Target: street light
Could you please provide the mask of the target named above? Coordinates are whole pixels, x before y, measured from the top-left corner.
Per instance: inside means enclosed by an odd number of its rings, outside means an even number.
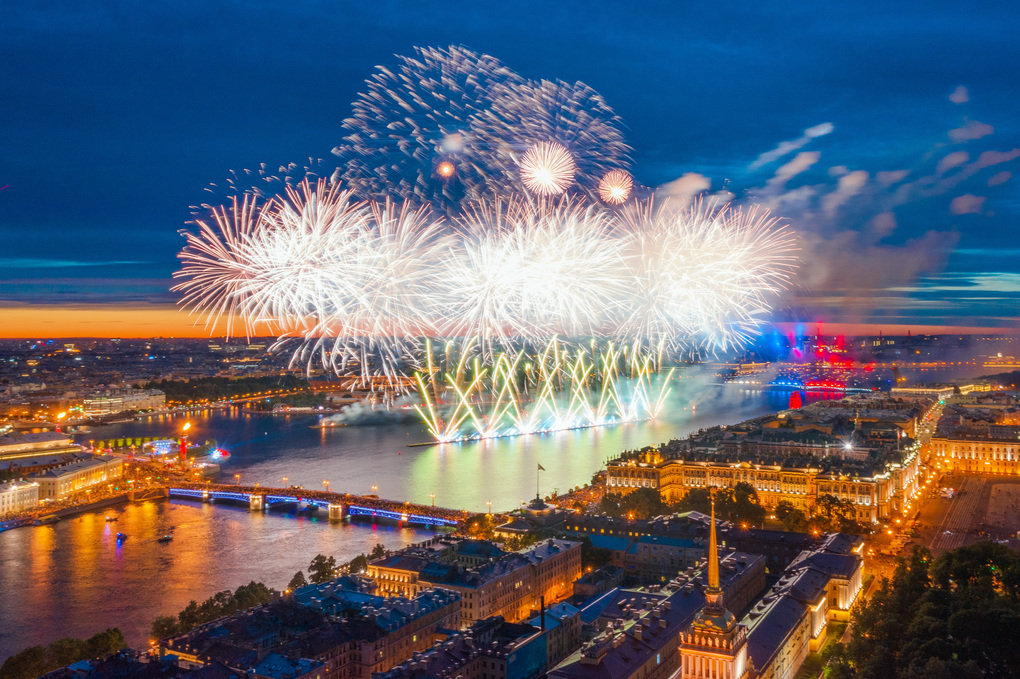
[[[435,493],[430,493],[431,503],[433,508],[435,505]]]
[[[377,485],[372,485],[371,487],[372,493],[377,495],[378,487]]]
[[[236,481],[236,485],[239,486],[240,486],[240,477],[241,477],[240,473],[233,474]]]
[[[322,484],[326,490],[328,490],[329,482],[328,480],[324,480],[323,479]]]
[[[285,488],[287,488],[288,477],[286,476],[285,475],[282,479],[284,489]]]

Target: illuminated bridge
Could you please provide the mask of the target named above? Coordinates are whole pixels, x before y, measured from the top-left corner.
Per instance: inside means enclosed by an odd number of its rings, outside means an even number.
[[[246,506],[252,511],[266,511],[274,509],[294,509],[315,512],[321,509],[326,511],[330,520],[356,519],[402,523],[418,525],[454,527],[469,514],[462,511],[328,491],[268,488],[264,487],[242,487],[219,484],[184,484],[169,488],[169,497],[207,502],[228,502]]]

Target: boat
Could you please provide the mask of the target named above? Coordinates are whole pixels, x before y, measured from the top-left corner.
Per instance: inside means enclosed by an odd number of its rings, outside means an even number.
[[[331,429],[341,427],[346,427],[348,423],[323,422],[308,426],[311,429]]]
[[[106,516],[105,520],[108,524],[110,522],[114,522],[118,521],[118,517]]]
[[[117,532],[116,540],[118,544],[122,543],[126,540],[128,536],[126,534],[119,532],[118,534]]]
[[[157,539],[157,542],[164,543],[168,543],[173,540],[173,536],[169,534],[167,534]]]

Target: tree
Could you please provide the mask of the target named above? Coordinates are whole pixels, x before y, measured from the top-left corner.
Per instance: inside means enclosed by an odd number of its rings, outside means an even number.
[[[288,584],[287,587],[288,590],[293,591],[308,584],[303,572],[299,570],[292,578]]]
[[[334,557],[327,557],[321,554],[317,554],[312,560],[308,568],[308,578],[311,583],[319,584],[334,578],[337,570],[337,564]]]
[[[948,678],[967,679],[985,676],[1014,676],[1020,661],[1020,596],[1015,575],[1020,569],[1020,556],[1003,546],[992,543],[980,543],[947,552],[934,561],[926,549],[915,547],[908,556],[900,559],[892,579],[885,579],[875,595],[852,612],[851,642],[846,645],[838,645],[829,658],[828,673],[830,677],[871,679],[880,677],[894,679]]]
[[[385,547],[381,543],[377,543],[373,548],[368,556],[368,560],[374,560],[382,557],[385,555],[386,551]]]
[[[777,505],[775,512],[776,518],[782,522],[786,530],[791,531],[804,532],[808,527],[808,519],[805,513],[786,500],[782,500]]]
[[[662,502],[660,491],[653,488],[640,488],[623,496],[620,502],[621,515],[636,519],[647,519],[668,513],[670,508]]]
[[[124,634],[117,628],[108,628],[107,630],[98,633],[89,638],[86,642],[86,656],[78,659],[104,657],[122,649],[126,646]]]
[[[33,646],[7,658],[0,668],[0,679],[32,679],[48,672],[51,668],[47,661],[47,649],[42,646]]]
[[[709,514],[711,509],[711,503],[709,489],[705,488],[692,488],[675,507],[680,511],[696,511]]]
[[[596,569],[606,564],[611,562],[613,553],[611,549],[595,547],[589,536],[583,536],[581,540],[582,544],[582,550],[581,554],[582,564],[582,570]]]
[[[477,514],[467,519],[464,525],[465,532],[470,536],[488,539],[492,537],[495,526],[492,515],[488,514]]]
[[[599,512],[612,516],[621,516],[621,504],[622,496],[616,493],[606,492],[600,501],[599,508]]]
[[[158,616],[153,622],[151,626],[151,634],[154,639],[161,639],[178,635],[180,632],[176,616]]]
[[[746,523],[750,526],[763,524],[765,516],[765,509],[761,505],[756,490],[751,484],[739,481],[728,495],[725,510],[724,518],[735,523]]]
[[[87,644],[84,640],[76,638],[67,637],[59,639],[50,644],[47,649],[47,655],[48,663],[55,667],[63,667],[72,664],[80,659],[89,655]]]
[[[348,564],[348,569],[351,574],[361,573],[367,569],[368,561],[367,557],[363,554],[362,554],[352,559]]]

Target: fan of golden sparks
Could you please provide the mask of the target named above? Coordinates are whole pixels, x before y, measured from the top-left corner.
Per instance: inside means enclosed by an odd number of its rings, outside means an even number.
[[[553,142],[539,142],[530,147],[521,160],[520,165],[521,179],[527,189],[540,195],[557,195],[563,193],[573,182],[576,166],[570,153],[563,145]]]
[[[625,202],[630,195],[633,187],[633,180],[628,172],[621,170],[611,170],[604,175],[599,184],[598,190],[601,200],[608,204],[619,205]]]

